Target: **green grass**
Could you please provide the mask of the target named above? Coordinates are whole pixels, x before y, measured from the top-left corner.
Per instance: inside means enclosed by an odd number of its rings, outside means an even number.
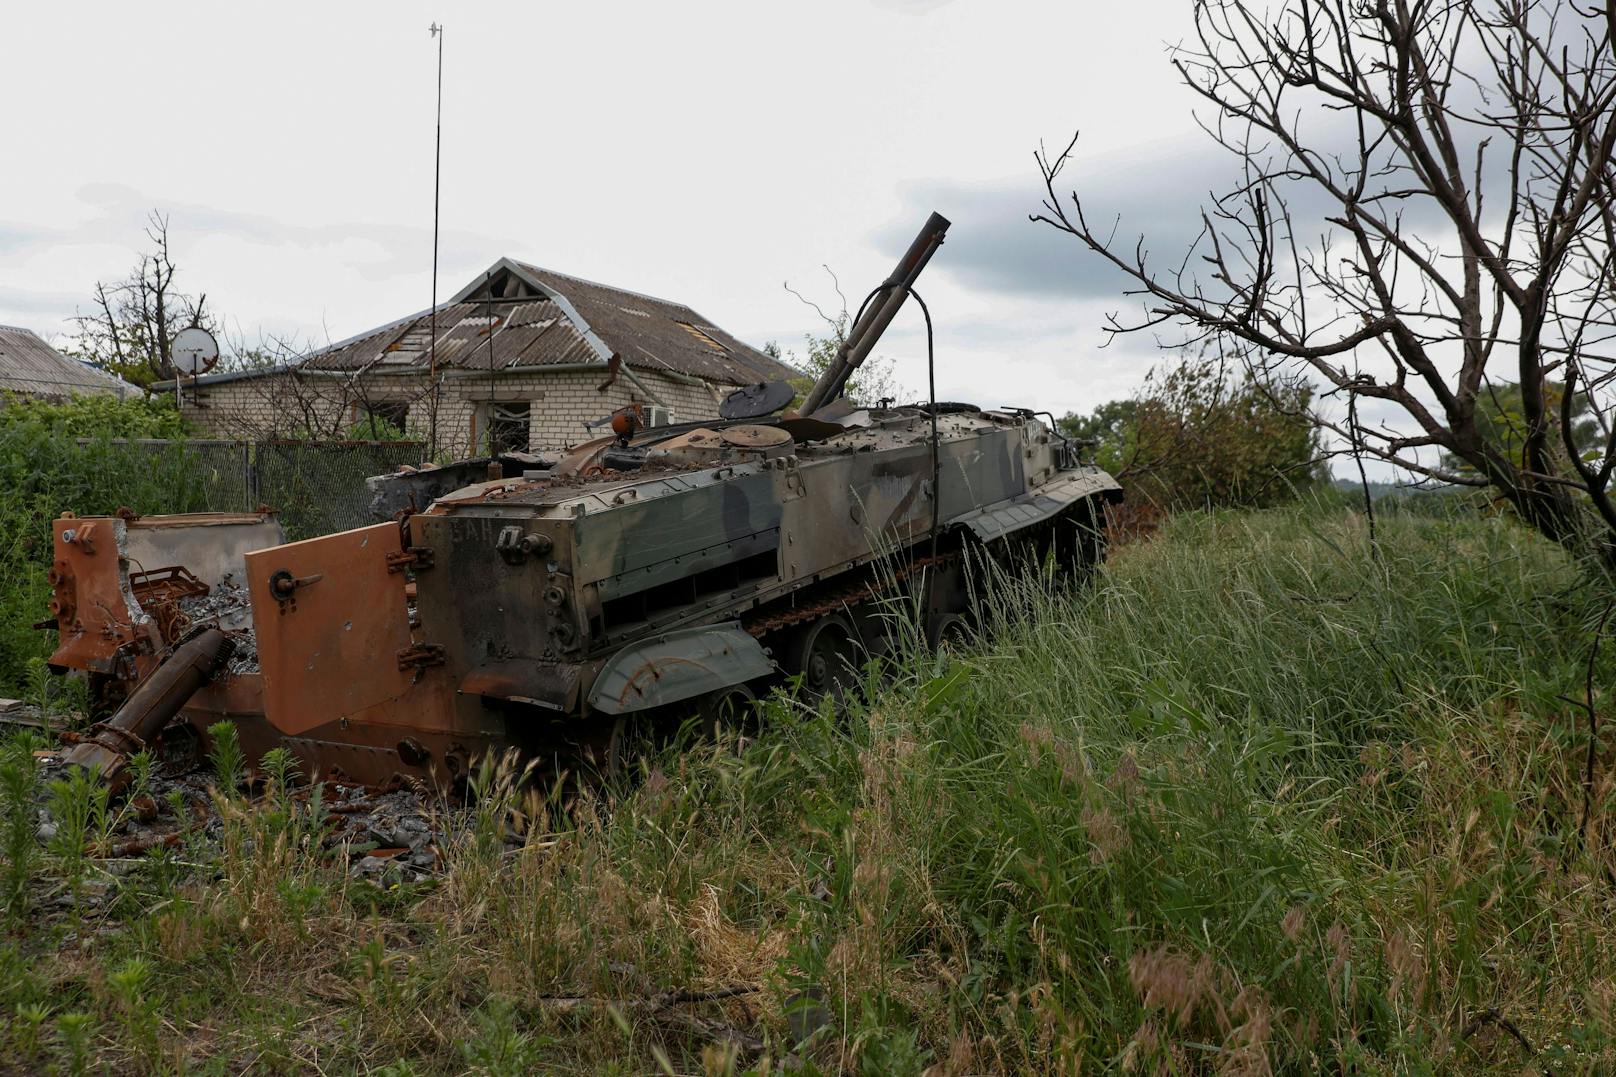
[[[1361,518],[1336,508],[1176,518],[1157,539],[1122,549],[1095,585],[1076,597],[1029,582],[995,588],[992,639],[960,657],[913,658],[870,706],[836,717],[772,704],[765,734],[739,755],[710,748],[663,756],[637,787],[557,807],[494,773],[435,885],[393,888],[354,881],[318,855],[319,822],[273,791],[256,805],[222,796],[223,834],[148,859],[116,879],[105,905],[44,915],[38,902],[0,946],[0,1055],[31,1067],[217,1072],[724,1072],[713,1028],[736,1029],[823,1072],[1456,1073],[1602,1073],[1616,1068],[1610,760],[1601,744],[1587,847],[1578,838],[1587,717],[1560,696],[1581,697],[1591,629],[1603,608],[1557,551],[1502,520],[1384,517],[1380,560],[1371,558]],[[755,988],[721,1001],[656,1004],[662,992]],[[803,1046],[791,1032],[804,998],[829,1021]],[[48,880],[72,859],[42,847],[31,870]],[[513,853],[500,840],[513,814],[528,840]],[[1615,663],[1605,658],[1595,680],[1601,710]]]

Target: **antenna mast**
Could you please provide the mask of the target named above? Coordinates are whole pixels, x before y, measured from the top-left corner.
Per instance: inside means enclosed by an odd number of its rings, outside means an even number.
[[[430,413],[429,454],[434,460],[437,455],[438,413],[441,388],[436,367],[436,328],[439,240],[439,194],[441,178],[441,130],[443,26],[434,21],[429,28],[430,35],[438,41],[437,71],[436,126],[434,169],[434,188],[432,288],[429,328],[429,379],[432,395]]]

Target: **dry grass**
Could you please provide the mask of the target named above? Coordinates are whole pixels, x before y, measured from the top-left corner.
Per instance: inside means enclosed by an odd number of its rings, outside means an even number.
[[[1359,520],[1343,513],[1289,512],[1172,520],[1158,539],[1125,548],[1100,584],[1077,597],[1032,582],[998,589],[994,642],[960,658],[913,657],[867,708],[835,716],[772,704],[766,734],[740,755],[710,746],[669,752],[637,786],[559,801],[506,762],[488,768],[433,884],[396,887],[354,879],[323,849],[317,815],[272,790],[256,803],[220,796],[218,832],[113,874],[92,861],[86,888],[109,884],[104,903],[72,911],[50,905],[58,865],[43,850],[29,870],[31,904],[0,946],[1,1056],[18,1073],[46,1067],[142,1072],[722,1072],[765,1069],[791,1054],[808,1072],[1259,1074],[1316,1072],[1599,1073],[1616,1069],[1612,782],[1601,746],[1589,843],[1578,841],[1586,719],[1560,698],[1580,686],[1591,597],[1556,553],[1496,520],[1383,520],[1384,559],[1370,561]]]

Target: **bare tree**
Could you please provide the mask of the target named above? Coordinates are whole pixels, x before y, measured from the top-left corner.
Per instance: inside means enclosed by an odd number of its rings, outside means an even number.
[[[817,379],[836,359],[851,326],[846,296],[835,273],[828,265],[823,265],[837,297],[834,315],[785,281],[781,286],[804,305],[812,309],[825,326],[825,335],[804,334],[804,353],[800,355],[790,348],[784,349],[771,340],[765,347],[764,351],[803,372],[803,376],[792,381],[801,399]],[[874,405],[884,401],[900,401],[914,395],[898,381],[895,361],[887,355],[870,355],[848,381],[843,394],[859,405]]]
[[[1348,403],[1345,419],[1315,414],[1320,423],[1372,456],[1440,480],[1492,488],[1541,533],[1616,570],[1616,508],[1609,489],[1616,466],[1616,357],[1610,348],[1616,324],[1616,207],[1612,203],[1616,141],[1616,7],[1584,8],[1557,0],[1196,0],[1194,41],[1174,50],[1172,61],[1189,88],[1209,107],[1196,118],[1238,166],[1238,178],[1201,208],[1199,234],[1183,255],[1163,264],[1151,258],[1143,238],[1118,240],[1114,226],[1100,226],[1076,193],[1056,193],[1076,140],[1060,155],[1037,154],[1048,196],[1038,220],[1072,235],[1130,277],[1145,309],[1138,321],[1110,320],[1113,333],[1178,324],[1190,338],[1229,337],[1265,363],[1300,363]],[[1520,387],[1519,435],[1507,443],[1488,435],[1478,404],[1505,382]],[[1585,407],[1599,424],[1602,446],[1580,455],[1572,439],[1572,413]],[[1358,400],[1375,400],[1397,420],[1369,421]]]
[[[93,308],[72,318],[78,330],[70,350],[76,355],[141,387],[176,376],[171,353],[172,338],[180,329],[197,325],[212,328],[204,294],[194,298],[175,287],[177,270],[171,254],[167,218],[154,210],[149,216],[145,233],[152,249],[144,253],[125,279],[114,283],[96,282]]]

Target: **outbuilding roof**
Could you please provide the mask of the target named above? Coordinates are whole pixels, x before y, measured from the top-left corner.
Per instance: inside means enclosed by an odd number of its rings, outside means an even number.
[[[133,387],[117,378],[59,353],[30,329],[0,324],[0,390],[27,396],[63,399],[75,394],[109,394],[121,396],[135,392]]]

